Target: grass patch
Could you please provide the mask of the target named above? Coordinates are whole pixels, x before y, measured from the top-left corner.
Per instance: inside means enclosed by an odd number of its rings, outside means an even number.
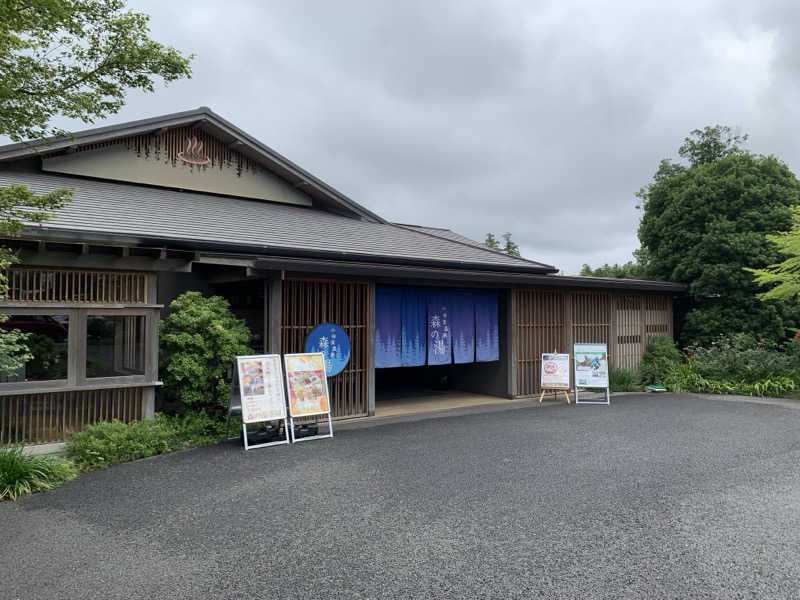
[[[610,392],[629,392],[640,391],[643,389],[639,382],[639,374],[635,371],[615,368],[611,368],[609,372]]]
[[[60,457],[30,454],[23,452],[22,446],[6,446],[0,448],[0,500],[15,500],[20,497],[39,491],[51,489],[72,478],[78,473],[75,466],[70,462]]]

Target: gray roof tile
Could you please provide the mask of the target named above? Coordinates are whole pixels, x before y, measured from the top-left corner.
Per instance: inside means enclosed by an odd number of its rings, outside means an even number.
[[[437,264],[525,272],[548,272],[556,270],[549,265],[512,257],[467,243],[389,223],[378,223],[345,217],[315,209],[251,200],[89,179],[66,177],[21,170],[1,170],[0,186],[23,184],[40,194],[59,188],[74,188],[74,200],[43,226],[48,230],[71,231],[89,234],[107,234],[140,238],[234,247],[249,247],[258,253],[278,254],[282,251],[318,252],[320,256],[338,253],[342,255],[426,264]]]

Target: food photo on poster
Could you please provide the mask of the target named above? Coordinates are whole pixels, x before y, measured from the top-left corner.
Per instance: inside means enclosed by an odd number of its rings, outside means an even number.
[[[299,354],[285,355],[285,362],[290,412],[293,417],[329,413],[329,402],[323,353]]]

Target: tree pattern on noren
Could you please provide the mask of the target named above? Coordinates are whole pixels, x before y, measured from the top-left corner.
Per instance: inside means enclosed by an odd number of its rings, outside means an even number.
[[[376,311],[375,350],[376,368],[381,368],[493,361],[499,359],[498,297],[495,291],[431,290],[416,288],[377,286],[376,291]]]

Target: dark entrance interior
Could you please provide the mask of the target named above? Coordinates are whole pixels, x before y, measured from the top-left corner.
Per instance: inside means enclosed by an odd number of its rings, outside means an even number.
[[[375,368],[376,411],[379,412],[382,405],[399,402],[405,400],[446,398],[462,392],[508,398],[508,370],[509,366],[507,346],[508,335],[507,326],[507,308],[506,294],[498,293],[499,360],[488,362],[475,362],[462,364],[432,365],[413,367]]]
[[[227,299],[230,304],[231,310],[235,316],[245,321],[251,333],[250,346],[254,353],[260,353],[265,352],[265,289],[265,280],[249,280],[213,285],[213,293]]]

